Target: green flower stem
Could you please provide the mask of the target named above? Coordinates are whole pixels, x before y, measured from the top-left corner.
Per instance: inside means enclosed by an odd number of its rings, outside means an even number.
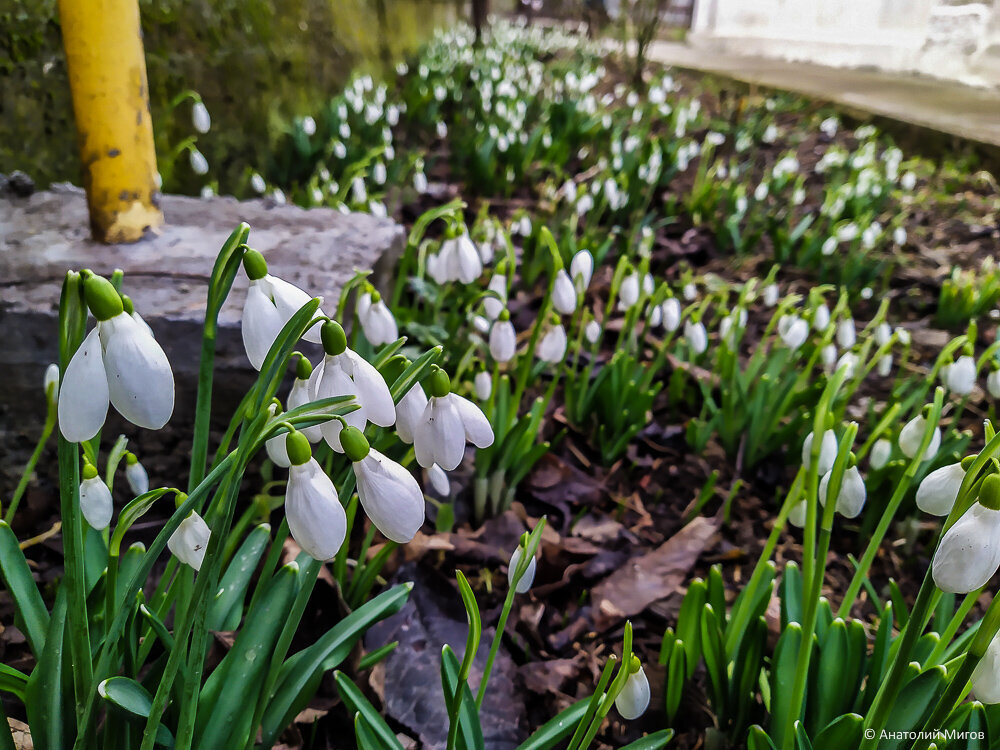
[[[947,688],[924,725],[923,730],[934,729],[943,726],[948,716],[954,708],[964,697],[968,690],[968,684],[976,667],[984,656],[987,650],[1000,629],[1000,597],[994,597],[980,624],[967,653],[957,670],[949,670],[949,674],[954,674]],[[912,750],[924,750],[928,745],[925,739],[918,739]]]
[[[15,514],[32,476],[36,466],[53,431],[57,421],[57,399],[54,393],[47,393],[47,413],[42,432],[34,450],[26,465],[18,484],[12,496],[10,504],[4,517],[4,521],[11,526]]]
[[[464,574],[458,569],[456,576],[458,580],[460,593],[467,613],[468,623],[468,633],[465,651],[456,682],[454,694],[450,696],[446,696],[449,721],[449,729],[447,741],[447,750],[452,750],[456,747],[457,735],[459,727],[459,712],[463,696],[463,691],[467,683],[473,661],[479,645],[481,634],[481,622],[479,609],[473,592]]]
[[[570,745],[569,750],[585,750],[589,748],[614,702],[623,689],[630,673],[633,654],[632,647],[632,627],[629,621],[625,628],[623,648],[623,657],[617,673],[608,690],[601,698],[589,727],[577,746]]]
[[[961,604],[955,612],[924,665],[925,668],[939,663],[962,623],[986,588],[985,586],[966,595]]]
[[[612,654],[603,669],[594,693],[591,697],[586,712],[577,725],[566,750],[574,750],[588,729],[593,718],[600,705],[601,700],[610,681],[617,661],[616,657]]]
[[[944,390],[937,387],[933,404],[927,420],[926,428],[917,452],[907,467],[887,505],[861,559],[836,616],[846,619],[874,560],[883,539],[894,517],[922,463],[924,454],[930,444],[935,429],[937,429],[943,404]],[[914,619],[911,614],[910,623]]]

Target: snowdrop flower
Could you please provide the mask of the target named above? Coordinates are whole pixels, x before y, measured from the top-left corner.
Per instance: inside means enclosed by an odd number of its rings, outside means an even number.
[[[483,268],[482,260],[474,242],[473,242],[466,231],[456,236],[450,237],[443,242],[438,253],[427,257],[427,271],[438,284],[443,284],[450,281],[457,281],[468,284],[478,279],[482,272]]]
[[[837,329],[837,342],[841,348],[846,349],[853,347],[856,342],[856,334],[855,325],[853,319],[847,318],[839,323]]]
[[[192,122],[193,126],[198,133],[204,134],[208,133],[211,127],[211,118],[206,106],[200,100],[195,102],[192,108]]]
[[[488,285],[488,290],[493,292],[499,296],[499,299],[492,296],[486,296],[483,300],[484,311],[489,319],[496,320],[503,310],[507,297],[507,279],[505,274],[498,272],[492,276]]]
[[[415,383],[406,393],[395,406],[396,418],[396,434],[405,444],[413,444],[416,431],[428,402],[425,392],[419,383]]]
[[[820,450],[817,465],[817,473],[822,476],[831,470],[837,454],[838,449],[837,440],[833,430],[827,429],[822,434]],[[811,430],[804,440],[802,448],[802,464],[809,469],[811,461],[814,434]]]
[[[918,508],[924,512],[937,516],[947,516],[951,511],[957,499],[961,485],[965,477],[966,471],[961,461],[938,468],[926,476],[919,485],[916,494],[916,503]]]
[[[891,456],[892,448],[892,444],[887,438],[879,438],[873,445],[870,453],[869,462],[872,469],[877,470],[882,469],[888,462]]]
[[[594,265],[593,257],[589,251],[585,250],[580,250],[573,257],[570,264],[570,276],[578,293],[582,294],[589,286],[593,275]]]
[[[319,399],[352,395],[361,407],[346,415],[343,420],[347,424],[363,430],[369,421],[383,427],[393,426],[397,414],[391,394],[382,376],[372,364],[347,347],[346,336],[341,326],[333,320],[322,324],[321,335],[325,356],[321,366],[314,370],[310,380],[310,387],[315,398]],[[339,438],[343,421],[334,419],[320,425],[323,437],[333,450],[343,453]]]
[[[133,494],[137,496],[144,494],[149,491],[149,481],[147,472],[135,455],[130,452],[126,454],[126,464],[125,473],[126,479]]]
[[[902,429],[899,436],[899,446],[904,455],[911,459],[915,457],[926,429],[927,421],[922,413],[908,422]],[[929,460],[936,455],[941,443],[941,429],[935,425],[931,440],[921,460]]]
[[[261,195],[266,192],[266,184],[262,176],[256,172],[252,174],[250,182],[251,187],[256,193]]]
[[[893,241],[896,245],[901,246],[905,245],[907,241],[907,236],[906,229],[902,226],[897,226],[893,231]]]
[[[435,464],[425,470],[426,480],[437,493],[444,497],[450,496],[451,486],[446,472],[439,465]]]
[[[836,372],[842,368],[846,368],[846,377],[851,378],[856,375],[860,361],[857,355],[849,351],[843,353],[838,360],[834,369]]]
[[[535,577],[537,564],[535,558],[531,557],[523,574],[516,584],[515,592],[519,594],[523,594],[529,591]],[[525,550],[523,546],[524,542],[522,539],[522,543],[517,546],[511,556],[508,567],[508,582],[510,587],[515,587],[515,582],[514,578],[519,564],[524,554]]]
[[[821,358],[824,368],[828,372],[833,372],[838,358],[838,351],[836,345],[831,343],[821,349]]]
[[[995,704],[1000,703],[1000,637],[994,637],[982,658],[973,671],[971,678],[972,692],[976,700],[986,704]]]
[[[984,479],[978,501],[945,533],[934,554],[932,562],[932,574],[935,585],[943,591],[953,593],[966,594],[987,584],[1000,566],[1000,476],[993,474]]]
[[[369,446],[368,442],[360,430],[351,426],[344,426],[341,437],[345,455],[352,461],[360,502],[366,513],[379,531],[387,538],[398,543],[406,543],[412,539],[423,523],[425,512],[425,501],[417,481],[406,469]]]
[[[619,309],[626,310],[631,308],[638,302],[640,294],[640,283],[638,273],[632,273],[623,280],[619,290]]]
[[[209,170],[209,165],[206,158],[197,148],[191,147],[189,150],[189,160],[190,166],[193,172],[198,175],[205,175]]]
[[[542,362],[557,363],[562,362],[565,356],[567,345],[567,336],[564,328],[561,323],[557,323],[549,328],[539,342],[536,351],[536,355]]]
[[[595,344],[600,338],[602,330],[600,324],[595,320],[590,320],[585,327],[584,331],[584,335],[589,344]]]
[[[287,454],[286,433],[282,433],[274,436],[266,440],[265,445],[265,449],[268,457],[276,466],[286,469],[290,467],[290,460]],[[272,418],[277,415],[277,404],[272,404],[270,410]]]
[[[377,291],[371,290],[363,293],[359,298],[357,308],[359,320],[365,336],[375,348],[398,340],[398,328],[395,319]]]
[[[763,297],[765,306],[769,307],[773,307],[778,303],[779,297],[779,288],[777,284],[769,284],[764,290]]]
[[[836,511],[846,518],[851,519],[857,517],[863,509],[866,499],[866,486],[857,466],[852,466],[844,472],[841,487],[836,500]],[[828,497],[828,489],[832,474],[831,470],[822,476],[819,487],[819,500],[824,506]]]
[[[567,315],[571,314],[575,311],[577,303],[577,292],[574,283],[565,269],[560,269],[557,273],[553,284],[552,299],[553,306],[559,314]]]
[[[837,237],[827,237],[821,245],[821,254],[824,256],[830,256],[836,251],[838,244]]]
[[[509,362],[516,355],[516,332],[512,323],[509,319],[509,312],[504,310],[492,327],[489,337],[489,348],[491,356],[499,363]]]
[[[877,372],[880,377],[887,377],[891,374],[893,362],[893,357],[890,353],[880,358],[877,364]]]
[[[620,694],[615,698],[615,706],[622,718],[632,720],[639,718],[647,709],[650,699],[650,685],[638,658],[633,655],[631,669]]]
[[[417,461],[425,469],[436,463],[446,471],[454,470],[464,457],[466,440],[479,448],[486,448],[495,441],[492,427],[480,408],[470,401],[451,392],[450,378],[442,369],[435,369],[430,377],[431,396],[414,431],[414,448]]]
[[[79,490],[81,512],[89,525],[96,530],[100,531],[108,527],[111,521],[113,513],[113,502],[110,490],[99,476],[95,467],[87,461],[82,471],[82,479]]]
[[[946,386],[957,395],[968,395],[974,387],[976,378],[976,366],[974,358],[968,355],[964,355],[948,366],[944,377]]]
[[[818,306],[815,310],[813,315],[812,324],[813,328],[818,332],[824,332],[829,325],[831,317],[829,308],[825,303]]]
[[[905,172],[902,176],[900,180],[901,187],[908,192],[913,190],[916,185],[916,175],[912,172]]]
[[[667,331],[672,332],[676,331],[680,326],[682,312],[681,305],[678,299],[670,297],[661,304],[663,324]]]
[[[88,275],[83,283],[88,306],[98,320],[97,325],[84,340],[69,362],[59,391],[58,420],[61,433],[69,442],[82,442],[95,436],[103,426],[110,402],[129,422],[147,429],[161,429],[171,417],[174,405],[174,380],[166,355],[146,327],[125,311],[122,298],[108,280],[94,275]]]
[[[316,123],[313,117],[307,116],[302,119],[301,124],[302,129],[306,136],[313,136],[316,132]]]
[[[475,375],[473,382],[474,388],[477,398],[481,401],[486,401],[490,398],[492,391],[492,378],[489,372],[482,370]]]
[[[197,512],[191,511],[189,515],[182,521],[167,541],[167,545],[171,553],[183,563],[188,565],[197,571],[201,568],[212,532],[204,520]],[[183,502],[187,495],[178,495],[177,502]]]
[[[836,134],[839,124],[839,123],[836,117],[828,117],[821,122],[820,129],[823,134],[832,139]]]
[[[251,365],[257,370],[261,368],[268,352],[284,325],[297,313],[300,308],[311,300],[310,296],[300,288],[284,280],[269,274],[266,262],[257,250],[246,250],[243,259],[244,268],[250,281],[244,306],[241,329],[245,349]],[[320,343],[320,327],[317,323],[303,334],[303,339],[313,343]],[[323,315],[323,310],[317,310],[317,316]]]
[[[697,297],[697,287],[694,282],[687,282],[682,289],[682,293],[686,301],[694,301]]]
[[[891,339],[892,331],[891,327],[887,322],[882,322],[875,328],[874,335],[875,343],[880,347],[887,345]]]
[[[689,346],[695,354],[703,354],[707,349],[707,332],[703,323],[700,321],[693,322],[689,320],[684,323],[684,336]]]
[[[779,333],[783,342],[791,351],[795,351],[808,339],[809,327],[805,320],[796,316],[784,316],[779,322]],[[784,321],[785,325],[781,326]]]
[[[46,395],[47,400],[52,401],[58,399],[60,373],[58,365],[54,363],[50,363],[47,367],[43,379],[43,391]]]
[[[310,383],[310,379],[314,370],[309,360],[304,357],[299,357],[296,367],[296,375],[286,401],[288,410],[299,408],[316,400],[313,395]],[[312,426],[298,428],[311,443],[318,443],[322,438],[321,424]]]
[[[989,394],[995,399],[1000,399],[1000,369],[994,369],[988,374],[986,382]]]
[[[347,534],[347,521],[345,509],[340,501],[338,493],[331,480],[312,456],[309,440],[300,432],[293,429],[286,435],[286,448],[290,465],[285,498],[285,512],[290,534],[306,553],[316,560],[327,560],[335,556],[342,546]]]

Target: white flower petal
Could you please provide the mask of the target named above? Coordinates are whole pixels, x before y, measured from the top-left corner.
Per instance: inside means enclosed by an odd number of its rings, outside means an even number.
[[[182,562],[199,571],[206,553],[211,534],[209,527],[199,514],[193,511],[181,523],[168,540],[167,544],[170,551]]]
[[[426,469],[426,475],[428,480],[435,491],[439,494],[446,497],[450,495],[451,488],[449,479],[446,472],[439,465],[435,464]]]
[[[405,469],[372,448],[365,458],[354,464],[360,502],[369,517],[382,534],[391,540],[401,543],[410,542],[423,523],[425,514],[425,501],[416,479]]]
[[[460,413],[448,397],[430,399],[415,433],[414,447],[417,460],[420,465],[427,469],[435,462],[448,472],[455,469],[464,457],[465,443],[465,431]]]
[[[920,510],[935,516],[947,516],[951,511],[957,499],[960,488],[965,476],[965,471],[959,462],[939,468],[927,475],[922,481],[916,492],[916,504]]]
[[[620,715],[627,720],[633,720],[639,718],[647,709],[650,699],[650,687],[644,671],[641,667],[638,671],[628,676],[621,692],[615,700],[615,705]]]
[[[452,393],[447,397],[457,409],[463,425],[465,438],[478,448],[486,448],[494,443],[494,434],[490,422],[479,407],[467,399]]]
[[[388,386],[382,376],[374,366],[365,359],[351,350],[346,351],[353,368],[353,379],[358,397],[364,408],[366,418],[374,424],[384,427],[391,427],[395,421],[395,406]]]
[[[303,550],[316,560],[326,560],[335,556],[343,544],[347,533],[347,517],[333,483],[314,459],[310,458],[305,464],[291,466],[285,498],[285,511],[290,533]]]
[[[987,584],[1000,566],[1000,511],[993,511],[976,502],[946,533],[935,552],[932,564],[932,574],[934,582],[944,592],[966,594]]]
[[[66,440],[74,443],[89,440],[99,432],[105,421],[109,404],[109,391],[107,377],[104,366],[98,329],[94,328],[86,337],[69,362],[59,391],[58,410],[58,419],[60,431]]]
[[[407,392],[395,406],[396,420],[396,434],[404,443],[413,444],[415,431],[421,419],[428,400],[420,384],[416,382]]]
[[[275,305],[266,294],[265,285],[257,281],[251,281],[244,306],[241,326],[244,345],[249,360],[252,366],[259,371],[270,348],[284,324],[282,317]]]
[[[357,398],[357,390],[354,382],[345,371],[342,365],[343,354],[330,357],[326,357],[322,377],[317,387],[317,399],[350,396]],[[332,449],[338,452],[343,452],[339,437],[342,427],[340,420],[333,419],[323,423],[320,427],[323,436]],[[356,427],[363,431],[367,423],[366,410],[363,406],[343,416],[348,425]]]
[[[518,582],[515,591],[520,594],[526,593],[530,588],[533,582],[536,572],[537,564],[536,559],[532,557],[528,564],[524,574]],[[515,549],[510,559],[508,567],[508,585],[514,587],[514,576],[523,554],[522,548],[519,544]]]
[[[108,527],[111,521],[113,513],[113,502],[110,490],[99,476],[82,480],[80,487],[80,507],[83,515],[89,525],[96,530],[102,530]]]
[[[126,479],[133,494],[137,496],[144,494],[149,491],[149,482],[148,475],[142,464],[137,461],[135,462],[126,464],[125,473]]]
[[[308,404],[314,401],[311,395],[310,386],[310,380],[303,380],[296,378],[294,381],[287,398],[287,406],[289,411]],[[307,438],[312,443],[318,443],[322,438],[322,433],[320,425],[309,427],[302,427],[298,428]]]
[[[173,375],[165,353],[153,337],[128,314],[120,314],[108,321],[103,322],[98,326],[102,344],[104,365],[107,376],[110,401],[123,416],[135,425],[149,429],[161,429],[167,422],[173,413],[175,392]]]
[[[269,275],[264,278],[269,282],[275,306],[281,318],[281,327],[306,304],[311,301],[310,295],[295,285],[280,278]],[[302,338],[312,343],[321,343],[320,333],[321,324],[317,323],[304,333]],[[315,315],[325,315],[320,308]]]

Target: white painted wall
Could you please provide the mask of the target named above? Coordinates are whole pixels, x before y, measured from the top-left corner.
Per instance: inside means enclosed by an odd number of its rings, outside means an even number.
[[[696,0],[690,39],[691,44],[732,52],[811,62],[840,67],[872,67],[892,71],[918,73],[980,86],[1000,85],[1000,0]]]

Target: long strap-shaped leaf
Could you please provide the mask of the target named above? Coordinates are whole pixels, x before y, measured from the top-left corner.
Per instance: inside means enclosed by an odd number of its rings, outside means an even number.
[[[14,602],[15,608],[23,625],[26,638],[35,658],[39,659],[45,644],[45,634],[49,624],[49,614],[39,591],[33,579],[25,557],[11,528],[6,522],[0,520],[0,575]]]

